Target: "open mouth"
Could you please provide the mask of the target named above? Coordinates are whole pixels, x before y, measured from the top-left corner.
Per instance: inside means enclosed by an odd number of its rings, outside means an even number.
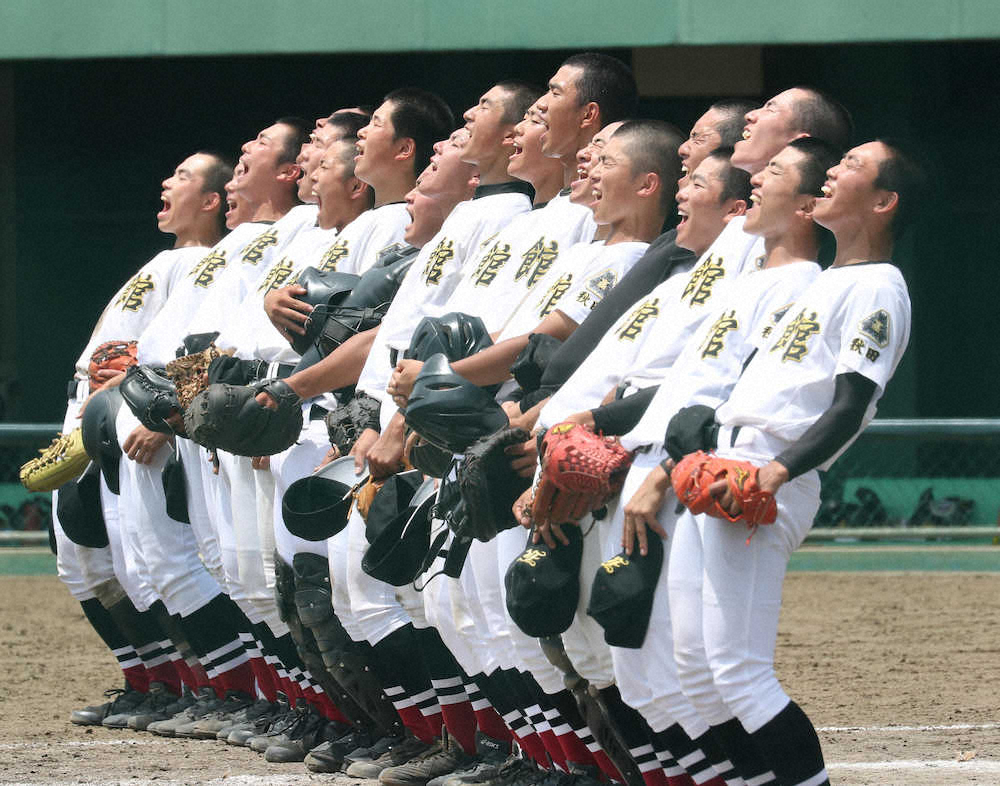
[[[829,198],[832,196],[833,192],[832,186],[827,182],[822,185],[821,190],[824,198]]]
[[[157,214],[157,218],[164,218],[170,211],[171,207],[171,203],[169,197],[165,195],[161,195],[161,199],[163,206]]]
[[[749,126],[747,126],[743,129],[742,136],[742,140],[749,140],[751,137],[751,130]]]

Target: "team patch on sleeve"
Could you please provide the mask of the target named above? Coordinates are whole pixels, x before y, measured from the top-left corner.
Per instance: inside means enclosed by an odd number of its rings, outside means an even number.
[[[890,337],[890,317],[888,313],[885,309],[879,309],[861,321],[859,330],[862,334],[876,343],[879,347],[883,348],[888,345]]]
[[[146,294],[155,288],[155,284],[150,274],[143,274],[139,273],[130,280],[123,289],[121,294],[114,304],[120,306],[122,311],[138,312],[144,304]]]
[[[659,315],[659,297],[644,302],[637,308],[623,321],[622,326],[616,333],[620,341],[633,341],[640,335],[648,321]]]
[[[769,323],[762,328],[761,335],[764,339],[768,338],[772,333],[775,325],[777,325],[785,315],[792,305],[793,304],[789,303],[776,310],[771,314]]]
[[[341,238],[331,245],[322,256],[316,268],[321,272],[331,272],[336,271],[339,262],[349,254],[349,242],[347,238]]]

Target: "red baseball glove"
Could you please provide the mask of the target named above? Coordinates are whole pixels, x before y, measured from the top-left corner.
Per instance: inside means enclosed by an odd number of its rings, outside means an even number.
[[[760,524],[770,524],[776,520],[777,510],[776,501],[772,493],[761,490],[758,484],[758,467],[746,461],[720,458],[712,454],[700,451],[686,456],[671,471],[671,481],[677,497],[692,513],[699,514],[704,513],[731,521],[744,521],[751,529]],[[721,479],[726,479],[731,494],[743,509],[740,514],[733,516],[719,506],[718,502],[709,492],[710,485]]]
[[[588,513],[603,506],[611,496],[620,491],[633,457],[617,440],[599,436],[580,424],[564,422],[550,428],[543,439],[540,453],[541,473],[532,504],[532,516],[535,522],[559,524],[578,520]]]
[[[91,393],[100,387],[104,382],[97,377],[98,372],[104,370],[124,371],[129,367],[137,363],[137,341],[112,340],[101,344],[93,351],[88,367]]]

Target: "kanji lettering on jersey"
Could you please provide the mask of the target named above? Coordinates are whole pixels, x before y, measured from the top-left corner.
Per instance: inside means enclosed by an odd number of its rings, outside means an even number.
[[[712,254],[691,273],[681,296],[682,302],[690,296],[689,306],[704,305],[711,297],[714,283],[725,276],[725,270],[721,263],[716,261]]]
[[[782,362],[789,360],[800,362],[808,352],[808,342],[811,336],[819,332],[820,326],[817,320],[817,314],[814,310],[809,315],[804,308],[785,328],[781,337],[769,351],[783,350],[781,357]]]
[[[617,334],[620,341],[634,341],[641,333],[647,321],[659,315],[659,297],[644,302],[629,315],[624,325]]]
[[[526,284],[530,288],[547,273],[558,256],[559,248],[557,241],[552,241],[546,245],[544,236],[537,241],[522,255],[520,263],[515,275],[515,281],[519,281],[526,276],[528,277]]]
[[[150,274],[145,274],[138,273],[127,283],[118,299],[116,300],[115,305],[120,306],[122,311],[138,312],[142,308],[146,294],[154,289],[155,285]]]
[[[445,264],[454,258],[454,241],[443,238],[429,256],[423,272],[423,277],[426,285],[438,285],[441,280]]]
[[[509,244],[496,243],[490,250],[479,262],[473,274],[474,286],[488,286],[492,283],[503,266],[510,258],[510,248]]]
[[[265,294],[284,285],[292,272],[293,268],[292,260],[284,257],[269,269],[262,283],[258,288],[258,291]]]
[[[349,252],[349,242],[347,238],[341,238],[334,243],[322,256],[316,268],[321,272],[331,272],[336,271],[339,261],[346,257]]]
[[[888,312],[883,309],[879,309],[864,319],[860,325],[860,332],[864,335],[872,339],[878,346],[883,348],[888,345],[890,336],[890,318]]]
[[[199,287],[206,288],[212,285],[215,279],[215,272],[226,265],[226,255],[225,251],[213,251],[200,260],[192,269],[189,275],[195,278],[194,285]]]
[[[702,346],[701,359],[711,358],[716,359],[724,348],[728,332],[738,328],[739,324],[735,310],[731,310],[722,314],[710,328],[710,332]]]
[[[278,239],[278,233],[274,228],[263,233],[256,238],[243,249],[241,253],[243,262],[248,264],[257,265],[263,257],[264,251],[269,247],[277,245]]]
[[[548,290],[539,302],[539,317],[547,316],[550,312],[554,310],[558,302],[570,287],[572,280],[572,273],[566,273],[557,280]]]

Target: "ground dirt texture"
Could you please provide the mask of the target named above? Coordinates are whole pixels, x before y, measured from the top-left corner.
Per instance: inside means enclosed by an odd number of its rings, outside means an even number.
[[[785,686],[818,726],[833,783],[853,786],[864,784],[1000,784],[1000,574],[952,573],[892,574],[854,573],[792,573],[787,580],[776,667]],[[0,576],[0,674],[0,783],[88,783],[169,784],[213,782],[231,784],[352,782],[344,776],[310,775],[301,764],[270,764],[251,751],[214,742],[168,740],[141,733],[74,726],[67,721],[71,709],[101,701],[101,690],[120,684],[120,672],[75,603],[54,576]]]

